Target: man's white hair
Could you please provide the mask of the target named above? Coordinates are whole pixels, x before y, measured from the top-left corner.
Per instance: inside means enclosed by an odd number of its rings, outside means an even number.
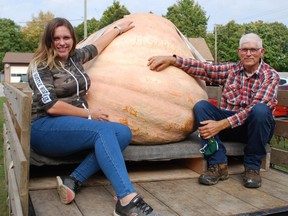
[[[248,42],[254,41],[258,43],[258,48],[263,48],[262,45],[262,40],[257,34],[253,33],[250,33],[243,35],[240,40],[239,42],[239,46],[241,49],[241,45]]]

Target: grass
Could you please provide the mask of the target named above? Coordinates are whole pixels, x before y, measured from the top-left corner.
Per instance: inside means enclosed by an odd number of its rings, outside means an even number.
[[[276,136],[278,137],[274,136],[271,141],[272,146],[278,149],[284,150],[288,151],[288,138],[280,137]]]
[[[2,109],[4,101],[5,101],[5,97],[0,97],[0,138],[0,150],[1,148],[0,155],[0,216],[6,216],[10,214],[8,214],[7,197],[8,197],[7,193],[7,189],[5,177],[4,165],[3,148],[3,125],[4,121],[3,114],[3,109]]]
[[[271,139],[271,143],[272,147],[283,150],[288,151],[288,138],[281,137],[277,136],[275,136]],[[285,172],[288,173],[288,167],[284,167],[276,165],[271,166],[274,168]]]

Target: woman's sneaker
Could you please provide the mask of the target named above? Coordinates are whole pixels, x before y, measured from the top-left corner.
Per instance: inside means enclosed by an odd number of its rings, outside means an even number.
[[[80,190],[81,184],[80,182],[70,176],[58,176],[56,177],[57,183],[57,190],[60,197],[61,202],[64,204],[68,204],[72,202],[73,201],[75,197],[75,193]]]
[[[115,210],[114,211],[114,216],[163,216],[153,211],[153,208],[148,205],[139,194],[132,199],[128,205],[124,206],[123,207],[120,203],[120,200],[117,201]]]

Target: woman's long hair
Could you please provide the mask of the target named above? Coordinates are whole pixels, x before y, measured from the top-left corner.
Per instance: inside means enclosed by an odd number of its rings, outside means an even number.
[[[43,68],[49,67],[50,69],[57,66],[58,65],[55,59],[57,57],[57,53],[55,52],[55,48],[53,44],[55,29],[60,26],[64,26],[68,28],[72,37],[73,41],[72,50],[71,48],[70,54],[74,52],[75,51],[76,43],[76,35],[73,27],[69,21],[67,19],[63,18],[55,18],[49,22],[46,26],[43,33],[38,47],[30,64],[30,66],[34,67],[39,65],[40,63],[42,68],[43,65]]]

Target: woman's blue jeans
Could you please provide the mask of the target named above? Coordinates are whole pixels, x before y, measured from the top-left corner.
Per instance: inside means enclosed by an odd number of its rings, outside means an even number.
[[[221,141],[237,141],[245,143],[244,152],[244,167],[254,169],[261,169],[261,162],[262,158],[266,156],[266,151],[265,147],[272,137],[275,125],[275,121],[271,111],[267,105],[259,103],[254,106],[250,112],[244,124],[235,128],[226,129],[220,132],[215,138],[219,145],[219,149],[216,153],[211,156],[207,158],[209,165],[214,164],[227,163],[226,151],[225,147]],[[197,127],[201,126],[199,122],[206,120],[213,120],[217,121],[231,116],[236,113],[232,111],[222,110],[216,107],[212,104],[207,101],[202,100],[196,103],[193,110],[194,112]],[[201,140],[203,145],[208,141],[203,139]]]
[[[94,120],[89,120],[84,118],[69,116],[60,116],[54,117],[50,116],[46,116],[33,121],[31,127],[31,146],[33,150],[42,155],[50,157],[60,157],[67,156],[84,151],[88,152],[86,157],[72,173],[75,178],[81,182],[85,182],[88,178],[101,169],[111,183],[117,195],[117,197],[121,199],[127,195],[136,192],[129,178],[122,152],[128,145],[130,143],[132,136],[130,129],[125,125],[119,123]]]

